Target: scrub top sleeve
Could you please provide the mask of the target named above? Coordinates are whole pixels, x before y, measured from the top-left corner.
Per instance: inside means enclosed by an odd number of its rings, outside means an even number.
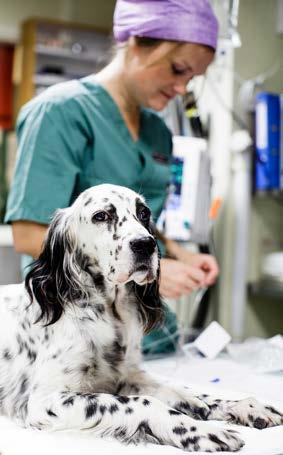
[[[71,110],[59,108],[51,103],[47,103],[35,107],[24,116],[20,117],[17,130],[18,142],[18,152],[14,177],[8,201],[5,221],[9,222],[15,220],[28,220],[48,224],[56,209],[66,207],[70,205],[77,177],[81,170],[81,156],[87,140],[80,128],[75,125],[71,115]]]

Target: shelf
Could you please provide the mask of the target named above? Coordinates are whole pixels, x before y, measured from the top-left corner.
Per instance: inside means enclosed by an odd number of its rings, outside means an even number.
[[[248,292],[250,297],[265,298],[269,298],[278,300],[283,302],[283,284],[281,285],[276,283],[276,284],[271,283],[266,281],[257,281],[259,282],[249,283],[248,286]]]
[[[89,62],[91,63],[96,61],[97,60],[99,56],[99,52],[96,54],[87,52],[75,53],[72,50],[67,48],[48,46],[40,44],[35,45],[35,50],[38,55],[41,55],[54,57],[73,60]]]
[[[25,20],[22,26],[21,41],[21,45],[23,56],[19,58],[19,74],[18,78],[19,82],[19,86],[18,95],[16,101],[16,112],[18,113],[21,107],[36,95],[41,92],[46,88],[55,84],[73,79],[77,79],[98,71],[107,61],[111,44],[110,38],[107,30],[103,30],[93,26],[87,26],[66,21],[32,18]]]
[[[35,74],[33,80],[34,84],[48,87],[49,86],[57,83],[64,82],[70,79],[70,78],[67,77],[54,74]]]

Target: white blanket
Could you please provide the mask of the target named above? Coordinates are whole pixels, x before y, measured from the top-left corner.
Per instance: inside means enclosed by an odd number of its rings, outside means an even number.
[[[210,361],[203,359],[189,359],[185,357],[178,357],[145,362],[144,368],[163,379],[182,384],[192,384],[201,391],[206,391],[220,397],[229,398],[240,398],[252,395],[263,401],[272,404],[283,412],[283,375],[255,375],[247,368],[225,359]],[[18,427],[4,417],[0,417],[0,455],[7,455],[141,455],[180,455],[182,451],[173,447],[152,445],[132,446],[126,446],[110,439],[100,439],[93,436],[90,431],[74,431],[50,433],[41,431],[27,430]],[[243,455],[283,455],[283,426],[260,430],[237,426],[233,426],[242,436],[246,443],[244,448],[238,454]],[[214,422],[218,425],[224,425],[220,422]]]

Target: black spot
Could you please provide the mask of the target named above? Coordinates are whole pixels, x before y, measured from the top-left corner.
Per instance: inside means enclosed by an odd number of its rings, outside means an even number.
[[[23,322],[20,324],[24,331],[26,330],[26,327],[25,322]]]
[[[254,417],[250,414],[248,414],[248,419],[250,422],[254,422]]]
[[[143,405],[145,406],[149,406],[150,405],[150,401],[146,399],[143,400]]]
[[[176,408],[181,411],[181,412],[191,416],[197,419],[205,420],[207,417],[208,413],[206,409],[194,406],[191,406],[190,403],[186,402],[179,402],[178,404],[177,402]],[[214,406],[218,406],[216,405],[211,405]]]
[[[101,414],[104,415],[104,414],[106,410],[107,409],[105,405],[100,405],[99,409]]]
[[[28,349],[27,352],[27,356],[31,363],[32,363],[36,360],[37,356],[37,353],[35,351]]]
[[[121,318],[118,312],[117,311],[115,302],[114,300],[111,306],[112,313],[115,319],[119,320],[120,322],[121,320]]]
[[[52,355],[52,359],[54,359],[58,358],[58,357],[61,353],[61,352],[60,348],[57,352]]]
[[[3,352],[3,358],[8,361],[12,359],[12,355],[10,351],[7,349],[6,348]]]
[[[19,348],[18,353],[21,354],[23,352],[24,348],[24,344],[23,340],[19,334],[17,334],[16,337],[16,341],[18,342],[18,346]]]
[[[126,396],[120,396],[116,397],[117,401],[119,401],[121,403],[125,404],[129,402],[130,400],[130,398]]]
[[[86,206],[90,204],[92,202],[92,198],[91,197],[85,202],[84,206]]]
[[[191,428],[190,426],[190,431],[193,432],[194,432],[198,429],[194,426],[192,426]]]
[[[125,354],[126,349],[125,346],[120,345],[119,341],[115,340],[109,347],[105,348],[105,350],[103,354],[103,357],[110,367],[115,370],[123,359]]]
[[[80,366],[80,370],[83,374],[87,374],[89,370],[90,366],[86,364]]]
[[[102,304],[96,304],[95,307],[96,312],[102,315],[103,314],[105,313],[105,306]]]
[[[133,397],[134,402],[135,401],[138,401],[140,397]]]
[[[210,433],[208,435],[209,440],[219,445],[221,449],[229,450],[229,446],[225,443],[219,439],[217,435]]]
[[[182,413],[173,409],[171,409],[168,411],[170,415],[181,415]]]
[[[200,438],[201,437],[195,436],[193,437],[187,437],[186,439],[182,440],[181,439],[181,443],[183,447],[183,448],[187,448],[192,446],[193,444],[194,446],[193,448],[196,450],[198,450],[197,447],[198,442]]]
[[[116,209],[114,205],[112,204],[110,204],[106,207],[105,208],[110,216],[109,215],[109,219],[105,222],[107,222],[107,226],[109,233],[111,229],[112,224],[114,228],[114,232],[116,232],[117,228],[118,218]]]
[[[127,407],[125,411],[126,414],[130,414],[134,412],[133,409],[134,408],[128,407]]]
[[[86,406],[85,411],[85,415],[86,419],[88,419],[90,418],[96,413],[97,409],[97,403],[92,401]]]
[[[109,412],[112,414],[118,411],[119,409],[117,405],[116,404],[112,404],[109,409]]]
[[[119,427],[115,430],[114,434],[116,438],[123,438],[125,437],[127,433],[125,428],[121,427]]]
[[[72,406],[74,403],[74,396],[73,398],[72,396],[68,398],[63,401],[62,404],[64,406]]]
[[[281,413],[277,411],[274,407],[270,406],[265,406],[265,409],[269,410],[270,412],[281,417],[283,417]]]
[[[185,427],[181,426],[177,426],[173,428],[173,431],[175,434],[182,435],[187,433],[187,429]]]
[[[57,414],[54,413],[51,409],[47,409],[46,412],[49,416],[54,417],[58,417]]]
[[[103,292],[105,291],[105,282],[103,274],[100,272],[95,272],[89,267],[91,266],[87,266],[85,270],[91,277],[94,285],[98,291]]]
[[[22,376],[22,379],[20,387],[20,394],[24,394],[26,392],[28,385],[28,378],[26,376]]]

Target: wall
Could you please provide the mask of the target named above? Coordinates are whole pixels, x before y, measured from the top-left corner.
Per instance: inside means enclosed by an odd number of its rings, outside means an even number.
[[[67,20],[95,25],[111,29],[113,12],[115,0],[106,0],[102,1],[96,0],[82,0],[78,1],[72,0],[18,0],[0,0],[0,40],[16,41],[19,37],[20,25],[22,21],[29,17],[35,16]]]
[[[283,93],[283,34],[276,34],[277,0],[240,0],[239,29],[243,45],[235,51],[235,69],[242,79],[249,79],[267,71],[278,64],[278,69],[276,73],[267,79],[262,88],[264,90]],[[268,252],[279,250],[283,251],[283,201],[272,197],[253,198],[252,204],[250,238],[248,255],[250,259],[248,280],[254,281],[260,277],[260,266],[262,258]],[[249,298],[247,307],[245,335],[271,336],[282,331],[283,323],[283,299],[262,298]],[[236,89],[235,107],[238,106]]]
[[[283,34],[277,34],[276,30],[277,0],[240,0],[239,29],[243,44],[243,46],[235,51],[235,68],[242,78],[248,79],[268,70],[277,62],[281,63],[281,67],[279,71],[265,82],[265,89],[278,92],[283,91]]]

